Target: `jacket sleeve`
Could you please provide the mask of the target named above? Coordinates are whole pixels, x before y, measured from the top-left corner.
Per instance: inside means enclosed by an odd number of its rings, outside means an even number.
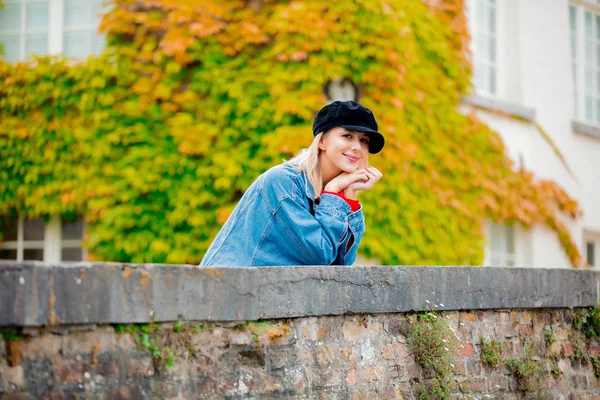
[[[288,197],[281,200],[275,215],[275,221],[297,246],[309,262],[306,264],[323,265],[331,265],[335,260],[340,246],[344,243],[349,230],[348,215],[350,211],[350,207],[347,202],[338,196],[330,194],[323,194],[313,217],[310,212],[298,198]]]
[[[353,264],[356,258],[358,248],[363,235],[365,231],[364,218],[362,211],[362,206],[355,212],[353,212],[348,215],[349,230],[353,238],[353,242],[350,248],[346,254],[344,258],[344,264],[349,265]]]

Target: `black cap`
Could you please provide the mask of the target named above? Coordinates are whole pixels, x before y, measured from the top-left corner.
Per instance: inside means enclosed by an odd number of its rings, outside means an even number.
[[[378,126],[373,114],[369,109],[354,101],[334,101],[321,109],[315,117],[313,125],[313,132],[314,136],[321,132],[325,132],[334,127],[342,127],[351,131],[362,132],[367,133],[369,137],[369,153],[374,154],[380,152],[384,146],[385,141],[383,135],[377,132]]]

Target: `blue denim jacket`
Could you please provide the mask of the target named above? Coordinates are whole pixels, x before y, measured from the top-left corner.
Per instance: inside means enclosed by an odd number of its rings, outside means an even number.
[[[199,266],[274,266],[297,265],[348,265],[353,263],[356,257],[357,250],[365,229],[362,207],[354,213],[345,200],[335,195],[323,194],[317,202],[305,171],[301,171],[289,164],[281,164],[270,169],[260,176],[248,189],[244,194],[231,215],[219,232],[202,260]],[[348,243],[353,236],[353,241],[347,250]]]

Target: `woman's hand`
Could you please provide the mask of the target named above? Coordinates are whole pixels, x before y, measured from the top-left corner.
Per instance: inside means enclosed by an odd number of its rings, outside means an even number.
[[[371,189],[382,177],[382,173],[373,167],[366,167],[364,170],[367,176],[367,180],[358,180],[351,184],[344,190],[344,194],[346,198],[352,199],[356,199],[358,191]]]
[[[339,175],[333,179],[325,186],[324,190],[329,192],[338,193],[344,190],[348,187],[356,182],[361,181],[368,181],[369,177],[365,169],[358,169],[351,173],[344,172]]]
[[[343,172],[327,184],[324,190],[327,191],[337,193],[344,191],[344,195],[346,198],[355,200],[357,196],[358,191],[371,189],[377,181],[381,180],[382,174],[375,167],[367,167],[366,168],[358,169],[352,173]]]

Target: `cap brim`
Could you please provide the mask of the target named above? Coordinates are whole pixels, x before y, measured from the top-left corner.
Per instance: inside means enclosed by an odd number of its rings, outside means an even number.
[[[385,140],[382,134],[367,127],[355,125],[339,125],[342,127],[349,130],[359,132],[367,133],[369,137],[369,153],[375,154],[380,152],[384,146]]]

